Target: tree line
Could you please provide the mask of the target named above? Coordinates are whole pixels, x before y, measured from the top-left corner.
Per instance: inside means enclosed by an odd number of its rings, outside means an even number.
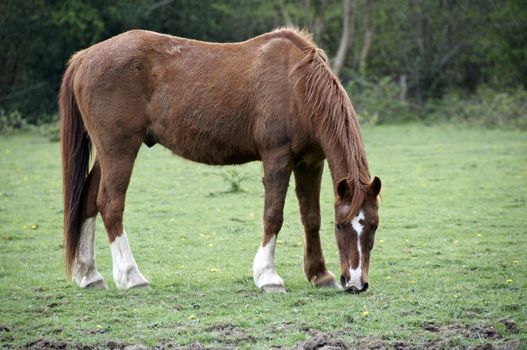
[[[443,98],[454,90],[459,96],[470,97],[483,87],[497,91],[527,88],[527,3],[523,0],[246,0],[208,1],[201,0],[0,0],[0,115],[19,110],[21,117],[32,124],[56,119],[56,96],[67,59],[76,51],[130,29],[142,28],[194,39],[223,42],[241,41],[284,25],[306,27],[313,35],[315,40],[327,53],[333,68],[350,91],[352,99],[377,84],[390,84],[396,88],[397,100],[417,107]]]

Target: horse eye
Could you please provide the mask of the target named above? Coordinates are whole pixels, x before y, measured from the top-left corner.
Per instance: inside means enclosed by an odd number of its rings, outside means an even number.
[[[336,224],[336,228],[339,230],[342,230],[344,227],[344,225],[342,224]]]

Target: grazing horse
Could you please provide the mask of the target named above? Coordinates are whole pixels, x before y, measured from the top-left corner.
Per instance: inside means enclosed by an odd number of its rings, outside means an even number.
[[[123,289],[148,285],[148,281],[140,272],[131,251],[123,225],[125,198],[137,153],[143,143],[150,147],[158,143],[180,156],[193,161],[214,165],[238,164],[259,160],[263,161],[265,197],[263,220],[263,239],[253,262],[253,277],[257,287],[268,292],[284,292],[284,282],[275,270],[274,258],[276,239],[282,225],[284,203],[291,173],[295,176],[298,201],[305,233],[304,272],[309,282],[315,286],[338,287],[334,276],[326,267],[319,236],[320,222],[319,197],[324,158],[328,160],[335,191],[335,233],[340,256],[342,286],[346,291],[359,292],[367,290],[369,259],[378,222],[378,197],[382,184],[377,177],[371,179],[357,119],[347,93],[329,67],[324,52],[316,46],[306,32],[284,28],[238,43],[209,43],[139,30],[126,32],[76,53],[71,59],[63,78],[60,94],[61,131],[64,195],[64,242],[67,271],[81,287],[107,288],[96,267],[94,251],[95,219],[100,212],[109,237],[115,285]],[[92,143],[97,152],[90,171],[89,166]]]

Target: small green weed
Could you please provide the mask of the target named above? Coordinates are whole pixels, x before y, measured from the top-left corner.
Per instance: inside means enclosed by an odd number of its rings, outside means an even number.
[[[240,170],[237,168],[227,168],[222,170],[218,173],[209,173],[209,174],[221,177],[229,186],[227,190],[221,193],[225,194],[226,193],[235,193],[246,192],[242,187],[242,182],[249,178],[249,174]],[[212,192],[211,195],[216,195],[220,192]]]

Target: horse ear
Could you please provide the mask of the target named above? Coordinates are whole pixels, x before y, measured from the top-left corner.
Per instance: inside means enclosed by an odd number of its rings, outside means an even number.
[[[381,190],[381,182],[380,178],[376,177],[375,176],[371,184],[370,185],[370,189],[373,194],[375,197],[378,196]]]
[[[351,198],[352,196],[352,192],[350,187],[346,179],[343,179],[339,181],[337,185],[337,195],[342,199],[347,198]]]

